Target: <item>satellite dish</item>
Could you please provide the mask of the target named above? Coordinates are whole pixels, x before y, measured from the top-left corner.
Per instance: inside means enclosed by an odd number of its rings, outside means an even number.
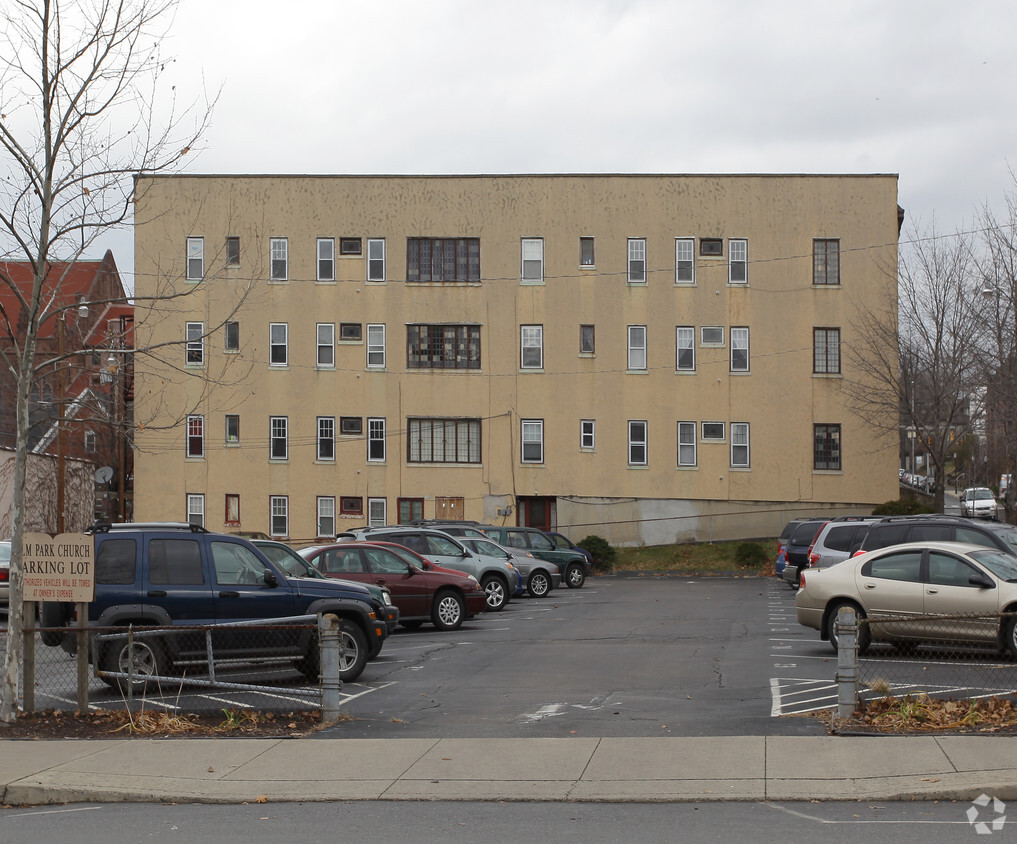
[[[103,484],[108,482],[112,479],[113,473],[113,469],[108,466],[104,466],[97,469],[94,476],[96,483]]]

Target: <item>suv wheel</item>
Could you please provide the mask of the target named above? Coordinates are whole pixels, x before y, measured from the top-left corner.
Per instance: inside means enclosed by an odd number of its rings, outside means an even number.
[[[339,647],[339,676],[343,683],[355,681],[363,671],[368,659],[368,649],[365,634],[355,623],[341,618],[338,625]],[[304,657],[297,661],[296,667],[311,683],[318,683],[320,678],[320,648],[318,636],[314,635],[311,639]]]
[[[481,582],[481,586],[487,595],[487,602],[488,610],[493,611],[501,611],[504,607],[508,600],[508,596],[506,583],[501,579],[494,575],[487,575]]]
[[[546,573],[542,571],[538,570],[531,573],[527,585],[527,590],[530,595],[535,598],[541,598],[545,597],[549,594],[551,587],[551,582]]]
[[[461,627],[466,613],[465,603],[462,597],[450,590],[445,590],[438,593],[434,600],[432,607],[432,623],[438,629],[448,631],[456,630]]]
[[[100,676],[102,681],[124,693],[141,691],[152,677],[166,675],[166,660],[164,650],[159,642],[149,638],[143,638],[128,640],[125,633],[123,638],[111,642],[103,647],[99,657],[100,668],[105,672],[128,675],[124,677]]]
[[[565,581],[568,588],[580,588],[584,585],[586,577],[582,564],[578,563],[572,563],[567,566],[565,574]]]

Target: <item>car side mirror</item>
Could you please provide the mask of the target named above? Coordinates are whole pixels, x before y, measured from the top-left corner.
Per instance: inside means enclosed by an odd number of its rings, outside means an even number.
[[[278,587],[279,583],[278,579],[272,571],[266,570],[264,576],[264,583],[268,586],[273,588]]]

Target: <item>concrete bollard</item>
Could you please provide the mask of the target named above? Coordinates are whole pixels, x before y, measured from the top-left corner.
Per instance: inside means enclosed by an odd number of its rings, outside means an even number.
[[[329,613],[318,616],[318,622],[320,657],[320,671],[322,721],[326,723],[336,721],[339,717],[340,695],[343,685],[340,675],[340,649],[339,618],[334,614]]]
[[[851,606],[841,606],[838,611],[837,617],[834,623],[838,647],[838,659],[836,677],[838,685],[837,719],[850,719],[858,705],[858,685],[860,674],[858,651],[858,629],[856,612]]]

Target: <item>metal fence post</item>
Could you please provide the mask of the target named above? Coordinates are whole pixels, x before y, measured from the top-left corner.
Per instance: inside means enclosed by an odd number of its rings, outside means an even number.
[[[837,718],[848,719],[853,715],[858,703],[858,686],[860,671],[858,649],[858,625],[855,610],[849,606],[841,606],[838,611],[835,626],[838,648],[838,659],[836,677],[838,685],[838,697]]]
[[[320,680],[322,700],[322,721],[326,723],[338,720],[339,716],[340,695],[343,685],[340,675],[340,651],[339,618],[334,614],[329,613],[318,617],[319,644],[320,650]]]

